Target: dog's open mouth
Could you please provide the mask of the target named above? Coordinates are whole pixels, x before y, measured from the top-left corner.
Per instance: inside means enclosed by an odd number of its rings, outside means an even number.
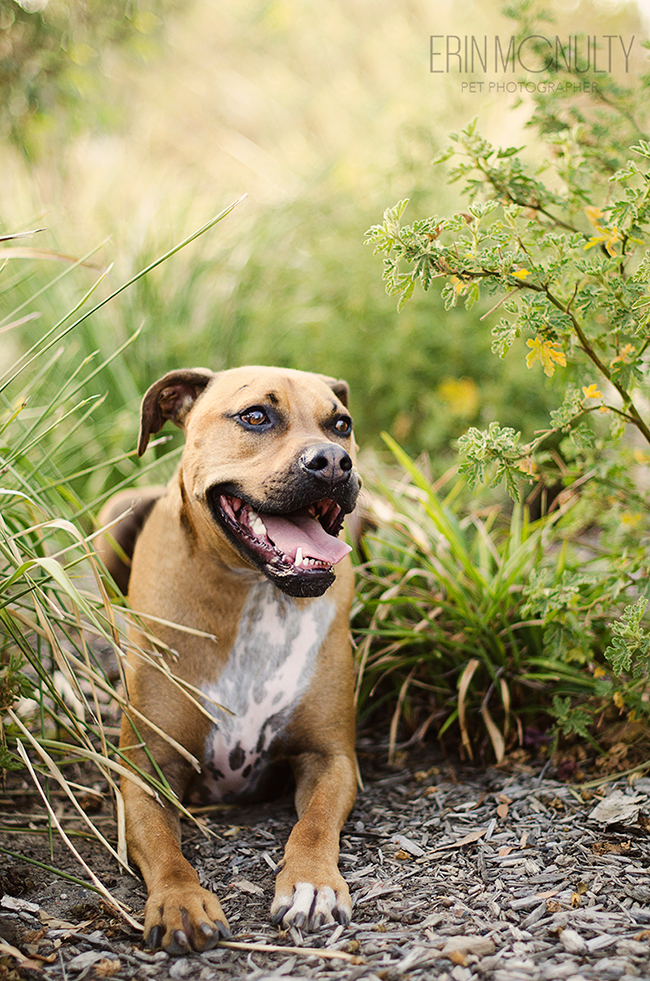
[[[221,492],[213,498],[217,514],[229,536],[245,554],[285,591],[296,595],[311,595],[324,591],[333,580],[332,567],[343,559],[352,549],[338,537],[345,516],[342,508],[330,498],[325,498],[297,510],[281,514],[261,513],[239,497]]]

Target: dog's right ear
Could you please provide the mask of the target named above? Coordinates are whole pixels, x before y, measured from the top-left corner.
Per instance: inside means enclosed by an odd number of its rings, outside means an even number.
[[[142,456],[146,449],[151,435],[159,432],[168,419],[181,428],[184,428],[186,418],[196,400],[215,376],[215,372],[202,368],[194,368],[169,372],[150,387],[143,398],[141,409],[141,423],[137,455]]]

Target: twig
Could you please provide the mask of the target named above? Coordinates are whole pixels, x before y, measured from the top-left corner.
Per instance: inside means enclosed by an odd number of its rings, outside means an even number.
[[[281,953],[295,954],[305,956],[317,956],[327,959],[342,959],[356,965],[365,964],[364,958],[338,950],[331,950],[324,948],[302,947],[296,947],[259,943],[252,943],[229,941],[221,941],[218,947],[237,950],[246,950],[254,952]]]

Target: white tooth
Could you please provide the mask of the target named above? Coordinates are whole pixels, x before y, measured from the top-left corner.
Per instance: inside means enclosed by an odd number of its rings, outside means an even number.
[[[259,514],[251,510],[250,517],[250,527],[256,536],[261,537],[267,535],[267,530],[265,525]]]
[[[295,564],[296,566],[304,564],[303,563],[303,554],[302,549],[300,546],[297,550],[295,558]]]

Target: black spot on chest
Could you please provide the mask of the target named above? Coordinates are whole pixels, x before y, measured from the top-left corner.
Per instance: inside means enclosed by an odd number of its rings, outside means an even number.
[[[241,769],[245,762],[246,758],[246,754],[240,743],[239,743],[230,751],[229,758],[229,766],[231,771],[235,772]]]

